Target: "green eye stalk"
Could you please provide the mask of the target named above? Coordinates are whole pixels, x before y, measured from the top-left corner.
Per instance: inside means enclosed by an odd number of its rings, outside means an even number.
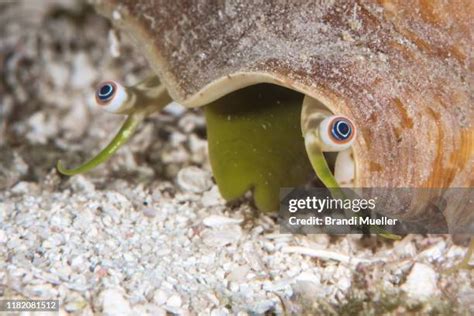
[[[312,166],[318,177],[325,186],[330,189],[333,196],[339,198],[343,198],[344,194],[340,189],[339,183],[344,182],[348,186],[353,186],[355,165],[351,155],[346,153],[351,151],[351,147],[356,137],[356,128],[353,122],[349,118],[342,116],[334,115],[326,109],[324,105],[314,99],[309,97],[305,97],[302,108],[301,119],[301,127],[303,134],[306,151]],[[337,152],[336,165],[334,176],[329,167],[324,152]]]
[[[354,140],[356,132],[354,125],[348,118],[340,116],[335,116],[322,111],[313,113],[311,124],[318,126],[304,134],[305,142],[305,147],[312,165],[318,177],[326,187],[331,189],[332,193],[338,197],[342,197],[342,192],[340,191],[338,182],[330,170],[323,152],[341,152],[350,148]],[[351,159],[344,162],[350,165],[348,169],[351,170],[355,169],[354,163]]]
[[[325,109],[324,106],[312,98],[306,97],[303,103],[302,114],[302,128],[306,151],[312,166],[317,176],[330,191],[333,197],[343,199],[349,198],[341,189],[339,183],[344,183],[349,186],[354,186],[355,164],[351,156],[350,149],[355,139],[356,133],[356,128],[352,121],[348,118],[343,116],[335,116]],[[370,231],[388,239],[401,240],[400,236],[389,233],[377,226],[372,226]],[[329,167],[324,152],[338,152],[335,164],[335,169],[334,176]]]
[[[86,172],[94,168],[109,159],[133,134],[139,124],[149,115],[164,108],[169,103],[172,101],[165,88],[160,83],[157,77],[153,76],[131,87],[125,87],[114,81],[107,81],[100,84],[96,92],[96,102],[104,110],[112,113],[129,115],[118,132],[109,144],[100,152],[95,157],[76,168],[67,170],[59,160],[57,164],[57,168],[60,173],[66,175],[71,176]]]

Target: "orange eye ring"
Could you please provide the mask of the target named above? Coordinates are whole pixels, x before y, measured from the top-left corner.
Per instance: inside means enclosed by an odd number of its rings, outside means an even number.
[[[327,132],[333,142],[337,144],[346,144],[352,141],[356,134],[354,125],[348,118],[341,116],[336,116],[329,122]]]
[[[96,90],[96,92],[95,96],[97,104],[102,105],[106,105],[112,101],[116,94],[117,90],[117,84],[113,81],[105,81],[100,84]]]

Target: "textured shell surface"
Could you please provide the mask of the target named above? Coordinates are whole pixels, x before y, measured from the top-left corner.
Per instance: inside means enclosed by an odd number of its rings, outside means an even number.
[[[356,164],[356,187],[470,187],[474,184],[473,75],[474,2],[469,0],[397,1],[380,0],[340,1],[179,1],[131,0],[94,0],[95,7],[131,36],[143,51],[173,98],[186,106],[202,106],[230,92],[252,84],[264,82],[278,84],[298,91],[319,101],[333,112],[351,118],[360,131],[353,147]]]

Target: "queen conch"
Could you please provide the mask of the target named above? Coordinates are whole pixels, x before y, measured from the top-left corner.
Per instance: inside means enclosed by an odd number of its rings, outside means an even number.
[[[304,96],[301,114],[301,129],[304,136],[312,127],[315,113],[327,112],[347,119],[347,125],[342,126],[344,132],[353,124],[358,130],[350,151],[343,151],[339,154],[354,162],[352,168],[336,163],[336,169],[349,171],[336,173],[339,184],[360,187],[468,188],[474,185],[473,74],[474,2],[469,0],[392,1],[388,0],[336,1],[246,1],[93,0],[93,4],[118,27],[126,31],[145,55],[170,98],[188,107],[204,106],[243,88],[263,83],[286,87]],[[474,217],[474,211],[462,216]]]

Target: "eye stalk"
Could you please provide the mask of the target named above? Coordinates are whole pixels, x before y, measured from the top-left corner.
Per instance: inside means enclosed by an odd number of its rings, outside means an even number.
[[[129,102],[127,102],[129,98],[126,88],[119,83],[115,81],[106,81],[99,84],[95,95],[96,103],[103,109],[108,112],[121,114],[126,113],[126,111],[130,109]]]
[[[319,133],[320,137],[323,147],[323,151],[340,151],[344,150],[348,148],[352,145],[356,135],[356,130],[354,125],[351,120],[346,117],[342,116],[329,116],[322,121],[319,128]]]
[[[95,95],[96,101],[99,107],[111,113],[126,114],[127,118],[118,132],[108,145],[93,158],[78,167],[71,169],[65,168],[61,161],[58,161],[57,166],[58,171],[62,174],[70,176],[86,172],[105,162],[132,136],[137,127],[146,117],[155,112],[159,111],[172,101],[165,87],[161,85],[160,80],[155,76],[153,76],[131,87],[125,87],[115,81],[105,81],[98,86]]]

